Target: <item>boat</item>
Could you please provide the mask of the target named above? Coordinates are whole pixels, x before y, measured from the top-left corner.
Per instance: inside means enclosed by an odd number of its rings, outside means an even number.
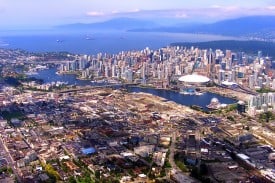
[[[186,91],[182,91],[178,93],[185,95],[190,95],[190,93]]]
[[[92,36],[86,35],[85,40],[94,40],[94,38],[90,37]]]
[[[92,40],[92,38],[88,37],[84,38],[87,40]]]
[[[38,70],[43,70],[49,68],[47,66],[39,65],[37,65],[35,69]]]
[[[179,93],[185,95],[203,95],[197,92],[184,91],[180,91]]]
[[[195,92],[195,95],[200,96],[204,94],[205,93],[199,92]]]
[[[31,72],[27,72],[24,74],[29,75],[38,75],[38,73],[33,71],[29,71]]]
[[[0,43],[0,47],[5,47],[10,45],[7,43]]]
[[[119,84],[120,82],[121,81],[114,80],[110,79],[112,80],[108,80],[108,83],[113,84]]]
[[[198,92],[193,88],[183,88],[182,90],[181,88],[180,94],[187,95],[196,95]]]
[[[102,80],[97,80],[96,83],[102,83],[100,84],[104,83],[107,83],[108,81],[104,79],[100,79]]]

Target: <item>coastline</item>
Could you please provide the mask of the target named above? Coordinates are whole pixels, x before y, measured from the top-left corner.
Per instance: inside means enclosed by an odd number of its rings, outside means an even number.
[[[153,85],[149,85],[139,84],[134,86],[141,89],[130,89],[131,88],[136,88],[132,86],[127,86],[130,88],[129,89],[134,91],[137,90],[142,90],[147,91],[146,88],[149,89],[148,93],[154,92],[157,95],[165,96],[162,98],[167,98],[167,100],[171,100],[176,102],[184,106],[189,107],[191,106],[189,105],[197,105],[202,107],[207,111],[206,107],[209,103],[211,98],[216,97],[218,98],[223,97],[228,99],[222,99],[223,100],[227,100],[229,99],[232,100],[224,103],[235,103],[236,99],[232,96],[228,97],[224,95],[224,92],[222,93],[215,92],[215,90],[210,88],[206,88],[205,91],[207,91],[204,95],[198,96],[200,95],[188,95],[180,94],[180,90],[173,87],[169,88],[162,88],[154,87]],[[88,80],[80,80],[75,74],[74,77],[69,79],[74,80],[75,85],[78,85],[78,81],[81,83],[81,81],[87,81],[84,83],[79,85],[79,86],[83,86],[83,87],[88,85],[91,86],[95,86]],[[43,72],[43,77],[41,78],[46,77],[47,79],[48,73],[44,72]],[[62,76],[67,75],[66,73],[62,73],[60,78],[60,76],[57,78],[62,80]],[[202,97],[205,95],[211,95],[208,97]],[[122,86],[126,83],[121,83]],[[57,75],[56,71],[53,73]],[[150,91],[150,89],[154,90],[155,91]],[[52,73],[52,69],[50,73],[51,75]],[[104,84],[101,84],[102,88]],[[166,93],[168,94],[162,94],[164,93],[162,92]],[[201,91],[203,91],[202,88]],[[69,81],[72,82],[71,80]]]
[[[235,91],[228,89],[224,89],[223,87],[223,91],[215,90],[219,88],[217,87],[199,87],[203,92],[207,92],[220,95],[222,96],[236,100],[244,100],[244,97],[241,95],[245,95],[247,99],[245,101],[247,102],[250,95],[248,94],[243,93]],[[138,85],[136,86],[129,86],[132,87],[149,88],[155,89],[158,90],[163,90],[170,91],[179,92],[179,90],[175,90],[168,88],[158,88],[151,86],[142,85]],[[208,89],[210,90],[207,90]],[[227,91],[224,91],[225,90]]]
[[[241,100],[245,102],[248,102],[249,98],[252,95],[244,93],[225,88],[221,88],[216,86],[211,86],[213,87],[197,87],[200,88],[202,92],[207,92],[217,94],[221,96],[229,98],[235,100]],[[137,87],[144,88],[149,88],[159,90],[171,91],[175,92],[179,92],[179,90],[177,90],[169,88],[159,88],[149,85],[139,84],[135,86]],[[63,74],[67,75],[66,74],[76,75],[76,79],[78,80],[89,81],[93,81],[90,79],[82,78],[78,77],[78,74],[73,72],[58,72],[58,73],[63,75]],[[134,86],[129,86],[132,87]],[[122,84],[123,86],[123,83]]]
[[[230,98],[226,96],[218,94],[220,93],[216,93],[209,91],[205,91],[205,93],[201,95],[186,95],[182,94],[177,90],[148,87],[144,86],[130,86],[128,91],[137,93],[135,92],[149,93],[155,96],[161,97],[167,101],[172,101],[177,103],[188,108],[205,113],[210,113],[208,112],[212,110],[211,109],[207,108],[208,103],[209,105],[210,99],[217,98],[221,101],[222,104],[236,104],[237,100],[233,97]],[[173,92],[174,94],[171,93],[167,95],[163,95],[161,94],[165,91]],[[229,101],[222,101],[225,100],[220,98],[227,98],[226,100],[230,99],[230,103]],[[161,91],[159,92],[154,92],[154,91]],[[200,102],[202,100],[205,102]],[[183,102],[185,101],[190,101],[188,102]],[[153,89],[153,91],[150,90],[151,89]],[[169,96],[173,95],[173,97]],[[202,95],[206,95],[206,97],[204,96]],[[132,88],[134,89],[130,89],[130,88]]]
[[[182,111],[186,112],[185,113],[185,115],[189,115],[196,114],[205,115],[205,113],[201,111],[195,110],[191,108],[188,106],[181,104],[178,103],[170,100],[166,101],[167,99],[159,96],[157,96],[153,94],[142,92],[137,93],[139,94],[137,95],[142,96],[147,99],[145,100],[151,101],[151,103],[156,103],[160,105],[172,107],[171,108],[178,110],[176,111],[178,112],[169,114],[169,116],[176,115],[182,115]],[[165,101],[167,102],[163,103],[161,102]],[[134,93],[129,93],[130,95]]]
[[[213,93],[226,97],[236,100],[240,100],[246,102],[248,102],[250,96],[252,96],[252,95],[244,93],[237,91],[232,90],[230,89],[217,87],[215,86],[213,87],[209,87],[201,88],[202,91],[205,91]]]

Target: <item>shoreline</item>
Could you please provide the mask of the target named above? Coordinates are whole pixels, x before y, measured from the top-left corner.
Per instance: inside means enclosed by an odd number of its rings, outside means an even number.
[[[222,88],[215,86],[211,87],[197,87],[201,89],[201,92],[207,92],[220,95],[221,96],[229,98],[235,100],[241,100],[245,102],[248,102],[249,98],[251,95],[240,92],[225,88]],[[179,92],[179,90],[175,90],[170,88],[159,88],[149,85],[137,84],[136,87],[145,88],[149,88],[159,90],[171,91],[175,92]],[[69,74],[76,75],[76,79],[81,81],[94,81],[92,80],[78,77],[76,73],[58,72],[60,74]],[[122,85],[124,84],[122,83],[121,83]]]
[[[142,91],[137,91],[133,93],[141,93],[148,94],[148,95],[160,98],[166,101],[172,102],[185,107],[186,108],[192,109],[194,111],[199,111],[205,114],[207,114],[211,113],[212,110],[207,107],[207,105],[193,104],[187,104],[179,102],[176,102],[178,101],[171,98],[168,98],[161,96],[156,95],[149,92],[144,91],[140,90]],[[184,94],[180,94],[180,92],[175,90],[169,89],[166,88],[166,89],[157,88],[142,86],[137,85],[139,86],[129,86],[129,88],[135,88],[152,89],[162,91],[168,91],[173,92],[178,95],[179,94],[184,96]],[[232,102],[227,105],[230,105],[235,104],[239,101],[234,97],[233,99],[233,96],[229,97],[225,95],[221,95],[220,93],[217,93],[209,91],[205,91],[205,93],[219,95],[232,100]],[[132,93],[131,91],[127,91],[128,93]],[[196,99],[199,100],[199,99],[200,98]],[[192,96],[194,95],[189,95]],[[210,97],[209,99],[211,99]]]
[[[169,106],[174,109],[177,109],[179,115],[180,113],[181,115],[181,111],[184,111],[185,113],[185,115],[190,115],[196,113],[201,115],[205,115],[206,114],[202,111],[200,111],[193,109],[189,106],[177,103],[177,102],[170,100],[164,103],[161,103],[166,100],[167,100],[166,98],[155,95],[150,93],[142,92],[138,92],[138,95],[143,97],[150,101],[154,102],[155,103],[161,104],[165,106]],[[130,94],[130,95],[134,93],[128,92],[126,93]]]
[[[214,90],[219,88],[217,87],[197,87],[200,88],[202,92],[207,92],[220,95],[221,96],[229,98],[235,100],[242,100],[244,99],[236,94],[243,95],[247,95],[247,94],[235,91],[232,91],[233,93],[228,93],[231,91],[230,89],[225,89],[223,90],[227,90],[226,92],[226,93],[219,91]],[[135,85],[137,86],[129,86],[132,87],[136,87],[152,89],[160,90],[171,91],[175,92],[180,93],[179,90],[175,90],[167,88],[158,88],[151,86],[139,85]],[[210,89],[211,90],[206,90],[206,89]],[[235,92],[235,95],[233,94]],[[230,90],[229,92],[228,90],[229,90]]]
[[[204,91],[205,91],[213,93],[229,98],[236,100],[245,101],[243,102],[248,102],[250,96],[252,96],[252,95],[244,93],[237,91],[232,90],[227,88],[222,88],[214,86],[214,87],[201,88],[203,92]]]

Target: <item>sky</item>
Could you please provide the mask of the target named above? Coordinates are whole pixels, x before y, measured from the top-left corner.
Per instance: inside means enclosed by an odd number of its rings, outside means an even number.
[[[30,27],[34,28],[47,27],[64,24],[77,23],[91,23],[119,17],[126,17],[144,19],[150,19],[159,21],[168,22],[167,20],[173,20],[185,22],[212,22],[224,19],[254,15],[275,15],[275,0],[0,0],[0,28],[9,28]]]

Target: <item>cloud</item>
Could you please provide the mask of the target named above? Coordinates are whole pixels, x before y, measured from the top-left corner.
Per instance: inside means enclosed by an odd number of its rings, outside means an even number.
[[[188,15],[185,13],[181,12],[179,13],[178,13],[174,16],[177,18],[188,18]]]
[[[114,10],[110,12],[93,11],[90,11],[86,13],[87,16],[94,17],[105,16],[107,17],[112,16],[127,15],[133,14],[137,13],[141,11],[140,9],[134,9],[126,11]]]
[[[136,13],[141,11],[141,10],[137,8],[129,11],[126,12],[132,13]]]
[[[236,6],[228,6],[220,9],[226,12],[231,12],[234,11],[232,12],[240,10],[240,8]]]
[[[189,8],[169,9],[147,10],[138,9],[128,10],[127,11],[115,10],[108,12],[102,13],[104,12],[99,12],[91,11],[86,14],[94,17],[100,17],[98,16],[109,18],[121,17],[140,18],[172,18],[189,20],[204,21],[208,21],[208,22],[220,20],[245,16],[262,15],[275,15],[275,6],[261,7],[253,8],[234,6],[226,6],[214,5],[204,8]]]
[[[221,8],[221,6],[219,5],[211,5],[210,8]]]
[[[114,10],[110,13],[114,14],[118,14],[121,13],[121,12],[117,10]]]
[[[262,7],[254,8],[246,8],[235,6],[220,6],[216,5],[208,8],[197,8],[189,9],[191,8],[176,9],[158,10],[146,11],[142,11],[138,13],[138,15],[142,15],[143,14],[148,16],[169,17],[181,18],[202,19],[214,19],[218,20],[223,19],[232,18],[244,16],[261,15],[275,15],[275,6],[271,6],[267,8]]]
[[[143,11],[137,8],[135,9],[134,9],[126,11],[113,10],[111,13],[112,14],[126,14],[131,13],[129,14],[133,13],[137,13],[141,11]]]
[[[270,10],[275,11],[275,6],[269,6],[265,8],[268,10]]]
[[[91,11],[89,12],[87,12],[86,15],[89,16],[96,17],[100,16],[104,16],[105,14],[103,12]]]

